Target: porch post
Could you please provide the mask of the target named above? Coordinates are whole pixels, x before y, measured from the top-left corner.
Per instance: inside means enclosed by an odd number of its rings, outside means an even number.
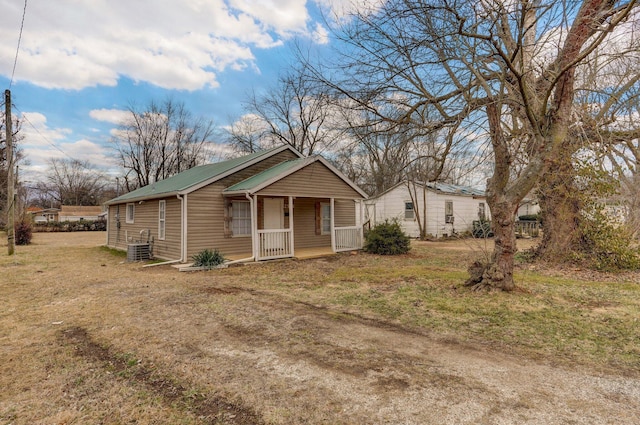
[[[333,228],[335,227],[334,212],[335,201],[333,197],[331,198],[330,199],[330,223],[331,243],[331,247],[333,252],[336,252],[335,229]]]
[[[291,255],[295,257],[294,235],[294,225],[293,227],[294,212],[293,197],[289,195],[288,201],[289,209],[288,207],[289,217],[289,227],[290,231],[289,234],[291,251]]]
[[[360,244],[359,248],[362,248],[364,244],[364,236],[363,232],[364,224],[364,210],[365,206],[364,201],[365,200],[361,199],[357,201],[359,202],[360,214],[359,232],[360,240]]]
[[[259,246],[260,240],[259,242],[258,227],[258,214],[257,209],[258,202],[257,195],[252,196],[253,202],[251,202],[251,212],[252,242],[253,253],[254,257],[254,261],[259,261],[259,255],[260,251]]]

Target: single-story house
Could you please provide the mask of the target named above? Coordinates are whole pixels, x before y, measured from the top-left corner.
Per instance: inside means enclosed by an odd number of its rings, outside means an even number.
[[[85,221],[96,221],[104,217],[103,207],[99,206],[74,206],[62,205],[58,215],[58,221],[62,222],[67,221],[72,222],[84,220]]]
[[[166,179],[138,189],[108,201],[107,246],[127,250],[129,245],[149,242],[154,257],[172,261],[188,262],[194,255],[206,249],[216,249],[227,258],[249,261],[291,257],[306,249],[321,249],[332,252],[360,249],[363,243],[362,230],[362,201],[367,197],[364,192],[321,156],[304,157],[290,146],[282,146],[221,162],[195,167]]]
[[[58,215],[61,209],[55,208],[43,208],[32,206],[27,208],[27,212],[32,216],[34,222],[38,224],[53,222],[58,221]]]
[[[454,234],[472,231],[474,221],[490,221],[490,213],[486,200],[485,192],[471,187],[435,182],[403,181],[384,192],[366,200],[366,218],[372,226],[395,218],[409,237],[420,237],[419,219],[425,230],[425,235],[435,237],[450,236]]]

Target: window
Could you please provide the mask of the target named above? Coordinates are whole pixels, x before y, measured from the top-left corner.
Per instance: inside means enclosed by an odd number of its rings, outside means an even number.
[[[478,216],[479,220],[484,221],[486,220],[485,205],[485,203],[482,203],[482,202],[478,204]]]
[[[231,205],[232,213],[231,226],[232,236],[236,237],[239,236],[251,236],[251,212],[250,203],[247,201],[233,201]]]
[[[126,223],[134,223],[135,208],[135,204],[133,203],[128,203],[126,206]]]
[[[166,201],[164,200],[160,200],[159,202],[158,235],[158,239],[160,240],[164,240],[165,238],[165,221],[166,205]]]
[[[414,206],[413,202],[405,202],[405,211],[404,218],[407,219],[414,219],[415,217]]]
[[[454,215],[453,208],[453,202],[451,201],[445,201],[445,223],[453,223],[453,213]]]
[[[331,231],[331,205],[328,203],[321,203],[321,235],[330,235]]]

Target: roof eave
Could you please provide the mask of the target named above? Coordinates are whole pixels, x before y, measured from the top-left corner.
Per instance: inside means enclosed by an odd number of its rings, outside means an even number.
[[[141,196],[125,199],[118,200],[118,198],[105,202],[104,205],[108,206],[112,205],[137,202],[150,200],[155,199],[165,198],[184,194],[180,191],[173,191],[171,192],[161,193],[143,196]]]

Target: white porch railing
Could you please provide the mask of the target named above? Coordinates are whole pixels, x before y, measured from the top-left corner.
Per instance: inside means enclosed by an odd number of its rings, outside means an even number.
[[[293,253],[290,234],[291,234],[291,229],[267,229],[263,230],[258,230],[258,241],[259,245],[258,250],[258,260],[261,260],[292,257]]]
[[[335,234],[335,248],[336,252],[352,250],[357,250],[362,248],[362,231],[360,226],[351,226],[349,227],[338,227],[334,228]]]

